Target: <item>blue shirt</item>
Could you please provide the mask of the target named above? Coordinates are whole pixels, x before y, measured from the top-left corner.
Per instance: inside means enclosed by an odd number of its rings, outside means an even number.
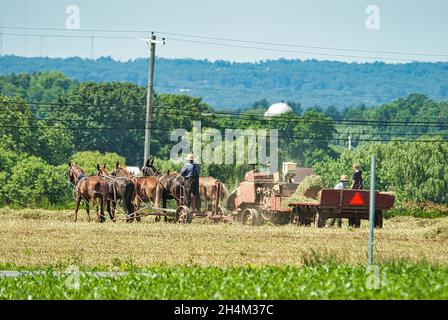
[[[334,189],[345,189],[345,184],[347,184],[343,182],[339,182],[338,185],[337,183]]]
[[[200,177],[199,176],[199,172],[200,170],[199,165],[188,162],[188,163],[185,164],[181,171],[181,174],[185,179],[193,177],[196,178]]]

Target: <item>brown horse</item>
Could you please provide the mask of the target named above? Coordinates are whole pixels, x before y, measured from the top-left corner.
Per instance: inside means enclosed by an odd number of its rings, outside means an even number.
[[[115,211],[117,200],[122,200],[123,210],[127,218],[127,222],[132,222],[133,220],[134,206],[132,202],[135,196],[135,187],[134,182],[130,179],[126,177],[115,176],[114,172],[111,174],[108,172],[105,165],[101,168],[97,163],[97,176],[102,176],[107,180],[108,188],[108,198],[107,204],[108,210],[111,209],[112,215],[115,218]]]
[[[120,166],[119,160],[117,161],[112,175],[130,178],[134,183],[136,190],[136,196],[134,201],[136,210],[137,212],[140,208],[142,203],[146,203],[151,202],[154,206],[156,202],[156,193],[158,181],[157,177],[155,175],[149,176],[145,176],[138,178],[133,175],[126,169]],[[140,221],[139,216],[136,220]]]
[[[104,222],[105,219],[104,214],[104,205],[107,201],[108,187],[107,182],[104,178],[96,176],[86,176],[84,170],[77,165],[69,163],[68,176],[69,183],[74,186],[75,190],[76,205],[73,220],[75,223],[77,220],[77,216],[81,199],[85,202],[88,221],[90,221],[89,203],[91,200],[96,210],[98,222]],[[98,213],[97,198],[100,202],[100,214]]]
[[[211,204],[217,199],[218,184],[222,185],[221,186],[221,191],[219,201],[223,203],[224,207],[226,207],[226,201],[230,194],[228,190],[224,184],[218,179],[208,176],[210,177],[199,177],[199,192],[201,197],[207,202]]]
[[[155,207],[159,208],[161,198],[162,202],[162,208],[167,208],[167,201],[171,199],[175,199],[178,206],[182,205],[181,200],[181,187],[184,181],[184,179],[180,174],[176,173],[171,173],[163,174],[153,166],[154,158],[149,158],[141,170],[144,176],[156,177],[158,182],[156,190]],[[165,216],[164,220],[167,221],[167,217]]]

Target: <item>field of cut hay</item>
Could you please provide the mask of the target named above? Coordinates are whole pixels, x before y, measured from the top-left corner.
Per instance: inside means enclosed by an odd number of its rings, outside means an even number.
[[[345,222],[342,229],[333,228],[317,229],[313,227],[281,226],[266,225],[258,227],[244,226],[238,223],[226,224],[209,224],[199,219],[188,225],[179,225],[171,223],[154,223],[152,218],[144,218],[143,223],[107,222],[103,224],[85,221],[85,212],[80,211],[80,221],[74,223],[70,221],[71,211],[20,210],[0,209],[0,264],[9,264],[20,267],[33,267],[72,263],[79,265],[106,269],[120,261],[142,266],[157,264],[178,265],[192,264],[203,266],[276,266],[280,265],[303,266],[310,258],[353,265],[364,264],[367,258],[368,228],[364,220],[361,229],[350,229]],[[448,218],[422,219],[407,217],[397,217],[385,221],[384,228],[375,230],[375,261],[380,262],[403,260],[414,262],[424,261],[434,264],[448,266]]]
[[[0,270],[19,270],[32,272],[13,277],[0,276],[0,299],[448,299],[448,218],[422,219],[403,217],[386,220],[383,229],[375,231],[375,262],[377,271],[366,269],[368,235],[367,222],[359,229],[349,229],[345,223],[342,229],[317,229],[309,227],[263,225],[259,227],[244,226],[238,223],[226,224],[212,224],[197,220],[187,226],[170,223],[155,223],[152,218],[145,218],[142,223],[108,222],[104,224],[85,221],[85,213],[81,211],[79,223],[70,222],[72,211],[23,210],[0,209]],[[90,271],[119,271],[125,274],[100,277]]]

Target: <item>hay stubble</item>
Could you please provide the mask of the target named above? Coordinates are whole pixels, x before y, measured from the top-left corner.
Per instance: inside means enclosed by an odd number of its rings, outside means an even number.
[[[21,266],[42,266],[71,261],[88,266],[110,266],[116,261],[127,261],[140,266],[162,263],[170,265],[187,264],[225,266],[258,265],[302,265],[311,253],[353,265],[365,263],[368,237],[367,223],[363,222],[362,229],[352,230],[345,226],[341,229],[320,229],[290,226],[277,226],[267,225],[259,227],[242,226],[238,223],[230,224],[210,224],[197,221],[189,225],[178,225],[170,223],[153,223],[151,218],[147,218],[141,223],[127,224],[123,222],[99,224],[95,222],[80,221],[76,223],[69,221],[71,211],[58,212],[39,210],[20,210],[0,209],[0,263]],[[414,261],[426,260],[432,263],[448,265],[448,239],[447,234],[448,218],[429,219],[401,218],[386,220],[383,229],[375,232],[376,261],[403,259]],[[85,213],[81,212],[80,216],[85,219]]]

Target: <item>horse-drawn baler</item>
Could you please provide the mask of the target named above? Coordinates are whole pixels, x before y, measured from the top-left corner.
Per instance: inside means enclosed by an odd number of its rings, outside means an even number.
[[[318,189],[310,188],[303,194],[307,198],[316,200],[305,202],[291,202],[291,197],[298,187],[298,183],[292,183],[291,177],[295,172],[295,167],[293,163],[283,164],[282,176],[278,173],[271,174],[259,172],[252,170],[246,173],[245,179],[229,197],[227,203],[228,210],[234,212],[234,219],[248,225],[259,225],[266,221],[276,224],[285,224],[289,223],[306,226],[313,224],[318,227],[324,227],[327,219],[334,218],[350,218],[369,219],[369,190],[356,190]],[[375,227],[382,227],[383,221],[383,211],[391,209],[394,203],[394,196],[390,194],[376,191],[375,202]]]
[[[273,174],[252,170],[246,173],[245,179],[233,193],[228,197],[227,206],[228,210],[233,211],[235,220],[240,220],[243,224],[252,225],[258,225],[266,221],[269,221],[276,224],[286,224],[290,222],[291,208],[282,206],[282,200],[292,195],[297,188],[297,184],[291,182],[291,176],[295,173],[296,167],[296,163],[284,163],[282,172],[282,176],[277,172]]]

